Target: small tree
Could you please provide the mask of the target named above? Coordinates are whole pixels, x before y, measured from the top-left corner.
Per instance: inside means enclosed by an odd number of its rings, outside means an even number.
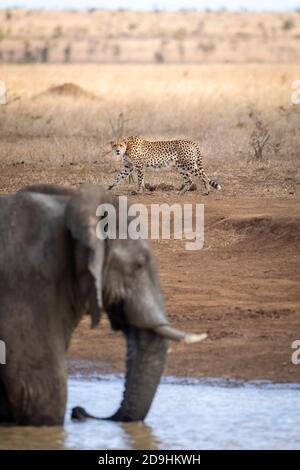
[[[2,41],[6,36],[5,32],[0,28],[0,41]]]
[[[154,55],[154,58],[157,63],[164,63],[165,59],[164,58],[164,54],[163,56],[162,52],[158,51],[156,51]]]
[[[24,45],[23,61],[26,63],[29,63],[34,62],[35,59],[33,53],[31,49],[30,43],[26,41]]]
[[[263,159],[263,153],[264,149],[270,138],[270,134],[268,129],[267,126],[262,123],[262,121],[258,120],[256,122],[255,128],[252,132],[250,136],[250,145],[252,148],[254,153],[253,155],[254,159],[258,161],[262,161]]]
[[[290,30],[294,28],[295,24],[293,20],[291,19],[288,19],[284,20],[284,21],[282,25],[282,29],[288,31],[286,30]]]
[[[54,28],[52,36],[53,38],[57,38],[61,37],[63,33],[63,29],[62,26],[58,25]]]
[[[182,28],[177,29],[174,34],[174,39],[176,39],[178,41],[183,41],[185,38],[187,34],[186,29],[181,27]]]
[[[65,63],[69,63],[71,60],[71,56],[72,50],[70,45],[68,44],[64,49],[64,61]]]
[[[40,55],[41,61],[42,63],[46,63],[48,62],[49,52],[49,47],[48,45],[44,45],[41,49],[40,51]]]
[[[11,63],[14,62],[15,58],[15,50],[11,49],[9,49],[6,54],[7,58],[7,61]],[[2,56],[4,60],[4,53],[2,53]]]
[[[121,48],[119,44],[114,44],[112,50],[113,55],[115,60],[118,60],[120,58],[121,54]]]
[[[12,18],[12,13],[8,8],[6,11],[5,17],[6,15],[6,21],[10,21]]]

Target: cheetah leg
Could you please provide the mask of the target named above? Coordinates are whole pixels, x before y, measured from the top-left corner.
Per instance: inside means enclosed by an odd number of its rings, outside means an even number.
[[[186,191],[188,191],[192,184],[193,183],[189,175],[188,171],[184,168],[180,166],[176,166],[176,168],[183,179],[183,183],[178,192],[178,194],[182,195],[185,194]]]
[[[191,171],[193,174],[194,175],[200,178],[204,184],[205,188],[204,195],[208,195],[210,191],[209,181],[210,181],[208,177],[201,166],[199,169],[199,162],[197,167],[196,164]]]
[[[144,177],[144,168],[143,166],[139,166],[135,169],[137,169],[138,187],[138,192],[141,193],[143,192],[145,188]]]
[[[200,175],[201,178],[203,182],[205,187],[205,191],[204,194],[207,195],[208,195],[210,191],[209,180],[208,176],[206,175],[204,171],[202,171]]]
[[[123,168],[118,174],[115,179],[113,183],[108,187],[109,190],[117,186],[128,177],[132,174],[133,170],[133,165],[128,165],[128,164],[123,167]]]
[[[130,184],[135,182],[135,180],[133,176],[132,171],[129,175],[128,179],[128,183]]]
[[[197,166],[198,167],[194,168],[194,174],[200,178],[203,182],[205,187],[205,190],[204,195],[208,195],[210,191],[209,180],[208,176],[206,174],[203,169],[202,154],[201,156],[200,150],[197,157]]]

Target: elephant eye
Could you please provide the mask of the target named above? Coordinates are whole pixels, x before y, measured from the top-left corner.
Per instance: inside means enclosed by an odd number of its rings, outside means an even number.
[[[134,268],[135,270],[139,270],[143,268],[144,264],[142,261],[136,261],[134,264]]]

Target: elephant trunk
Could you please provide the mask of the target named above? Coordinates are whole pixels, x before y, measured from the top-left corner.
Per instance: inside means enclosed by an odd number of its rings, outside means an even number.
[[[139,421],[145,418],[149,410],[162,374],[167,350],[167,340],[160,335],[153,331],[139,329],[131,326],[125,329],[125,333],[127,344],[126,373],[125,388],[122,402],[118,411],[109,419],[117,421]]]

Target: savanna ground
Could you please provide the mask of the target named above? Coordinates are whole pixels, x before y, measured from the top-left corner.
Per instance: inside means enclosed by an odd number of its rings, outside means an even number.
[[[132,186],[124,185],[114,190],[116,195],[129,195],[131,202],[154,203],[205,203],[205,245],[201,251],[185,251],[183,241],[156,241],[152,243],[159,265],[162,285],[171,322],[178,327],[189,331],[210,333],[206,342],[189,346],[171,344],[165,374],[249,379],[269,379],[279,381],[300,381],[300,367],[291,363],[291,343],[300,337],[299,288],[300,236],[299,160],[300,156],[300,105],[291,105],[291,82],[300,78],[300,66],[291,64],[197,65],[0,65],[0,78],[6,82],[8,104],[0,107],[0,194],[12,193],[27,184],[48,182],[77,187],[86,182],[108,185],[120,165],[109,154],[109,141],[120,133],[139,135],[155,139],[188,138],[198,141],[203,151],[205,167],[209,175],[223,186],[222,192],[212,191],[209,197],[202,196],[202,187],[181,197],[175,193],[181,182],[175,172],[147,173],[147,181],[157,185],[157,190],[140,195],[131,195]],[[73,338],[70,353],[70,370],[112,372],[123,371],[124,343],[120,335],[112,332],[105,317],[100,328],[91,331],[88,318],[82,321]],[[255,139],[262,139],[269,134],[261,162],[255,159],[252,144]]]

